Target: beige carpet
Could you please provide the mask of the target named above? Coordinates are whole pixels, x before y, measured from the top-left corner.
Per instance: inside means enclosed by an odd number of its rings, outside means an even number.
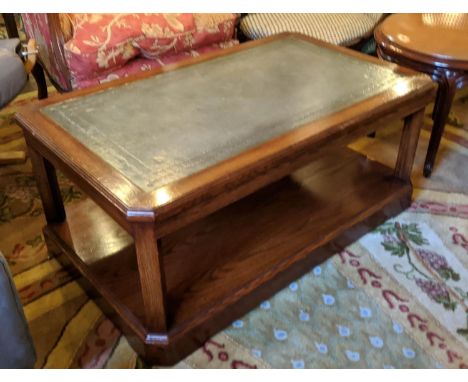
[[[468,102],[465,91],[465,100],[460,93],[453,107],[459,127],[448,126],[439,153],[434,173],[430,179],[422,178],[422,167],[429,136],[430,122],[428,118],[420,140],[412,179],[416,188],[412,207],[307,274],[214,337],[198,350],[175,367],[184,368],[381,368],[385,367],[444,368],[468,367],[468,329],[467,325],[468,283]],[[125,339],[55,259],[48,257],[41,230],[44,220],[30,164],[0,166],[0,249],[9,261],[24,307],[38,354],[37,367],[54,368],[132,368],[142,365]],[[364,138],[354,144],[353,148],[389,166],[394,165],[401,124],[396,121],[373,139]],[[0,114],[0,150],[25,148],[21,132],[12,120],[16,108],[30,100],[35,94],[24,94]],[[82,203],[85,197],[71,182],[61,176],[61,189],[66,203]]]

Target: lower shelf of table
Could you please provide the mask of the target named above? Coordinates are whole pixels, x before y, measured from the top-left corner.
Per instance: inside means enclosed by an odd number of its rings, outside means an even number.
[[[67,223],[46,226],[45,232],[50,245],[58,248],[79,271],[124,326],[124,331],[132,335],[146,347],[166,348],[176,344],[185,348],[177,350],[175,358],[187,355],[187,351],[241,315],[300,275],[307,272],[312,266],[323,261],[342,246],[347,245],[388,218],[409,206],[411,194],[411,185],[393,177],[391,170],[348,149],[341,149],[299,170],[287,177],[255,193],[161,239],[164,269],[166,275],[169,331],[165,333],[151,333],[146,330],[133,239],[91,200],[70,204],[67,208]],[[192,347],[182,340],[189,337],[196,339]]]

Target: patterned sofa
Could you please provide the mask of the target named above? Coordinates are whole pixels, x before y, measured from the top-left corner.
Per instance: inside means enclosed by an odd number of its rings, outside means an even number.
[[[383,14],[320,14],[316,13],[300,14],[287,13],[279,14],[269,13],[239,15],[232,14],[21,14],[27,37],[35,39],[39,47],[39,60],[54,85],[61,91],[69,91],[90,86],[109,81],[138,72],[176,62],[181,59],[232,46],[238,44],[237,35],[243,40],[256,39],[283,32],[297,32],[335,44],[359,49],[367,53],[373,53],[372,37],[374,28],[384,16]]]
[[[238,14],[22,14],[25,31],[29,38],[35,38],[39,47],[39,59],[54,85],[61,91],[69,91],[94,85],[138,72],[173,63],[184,58],[232,46],[238,43],[235,37],[235,27]]]

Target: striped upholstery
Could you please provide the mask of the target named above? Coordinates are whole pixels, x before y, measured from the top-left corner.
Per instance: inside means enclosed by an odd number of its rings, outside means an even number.
[[[371,36],[375,27],[381,18],[383,14],[359,13],[349,13],[351,14],[339,13],[314,14],[308,13],[258,13],[254,14],[249,14],[243,18],[240,23],[240,29],[248,39],[257,39],[266,37],[283,32],[292,32],[299,33],[325,41],[333,44],[347,46],[353,45],[362,39]]]

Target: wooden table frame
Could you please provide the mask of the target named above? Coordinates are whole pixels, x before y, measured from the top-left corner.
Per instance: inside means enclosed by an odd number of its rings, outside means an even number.
[[[435,89],[429,78],[347,49],[337,47],[306,37],[293,36],[409,74],[406,90],[392,89],[274,139],[164,188],[172,202],[158,201],[156,191],[148,195],[38,111],[46,105],[120,85],[131,80],[120,80],[94,88],[53,97],[22,109],[16,117],[24,131],[47,222],[45,234],[49,249],[65,264],[71,264],[85,277],[80,280],[96,297],[96,301],[123,331],[136,351],[150,363],[173,364],[189,354],[211,336],[304,273],[388,218],[410,206],[412,189],[410,178],[425,106],[434,98]],[[346,144],[379,128],[396,117],[405,119],[396,165],[394,171],[346,149]],[[91,197],[85,210],[65,210],[60,194],[55,169],[59,169]],[[290,36],[283,34],[267,39],[250,42],[226,51],[213,53],[172,65],[175,69]],[[85,247],[99,225],[111,227],[99,239],[104,249],[116,249],[116,255],[102,254]],[[238,249],[240,238],[230,233],[234,226],[241,237],[248,237],[252,240]],[[158,69],[136,76],[133,81],[162,72]],[[317,199],[304,190],[316,186]],[[216,248],[226,248],[222,256],[216,256]],[[324,215],[309,219],[311,210]],[[112,230],[118,232],[117,239],[109,237]],[[277,220],[280,230],[268,224]],[[291,206],[290,200],[300,201],[296,206]],[[344,189],[339,196],[335,188]]]

